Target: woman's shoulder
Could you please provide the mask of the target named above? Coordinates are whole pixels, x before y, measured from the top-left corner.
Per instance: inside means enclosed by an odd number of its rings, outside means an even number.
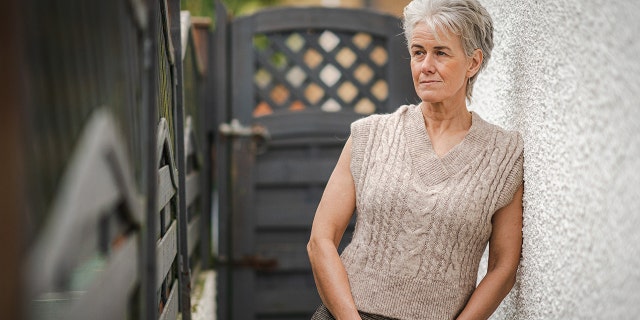
[[[496,141],[499,142],[503,142],[514,143],[520,146],[520,148],[523,144],[523,141],[521,133],[519,131],[510,129],[506,129],[500,126],[496,125],[495,124],[496,130]]]
[[[489,122],[485,120],[476,113],[476,118],[481,121],[486,133],[494,137],[493,141],[496,147],[506,146],[510,146],[521,152],[523,148],[524,144],[522,136],[520,132],[516,130],[511,129],[507,129],[503,127]]]
[[[388,121],[401,118],[403,115],[418,107],[415,105],[402,105],[394,111],[390,113],[375,113],[359,119],[353,122],[352,127],[353,125],[360,126],[366,126]]]

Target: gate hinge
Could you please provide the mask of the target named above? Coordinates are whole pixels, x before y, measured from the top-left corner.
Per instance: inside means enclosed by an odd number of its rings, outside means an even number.
[[[278,267],[278,260],[271,258],[265,258],[258,256],[245,256],[240,259],[232,261],[232,267],[241,267],[253,269],[257,271],[272,271]]]
[[[246,268],[253,269],[257,271],[272,271],[278,267],[278,260],[271,258],[265,258],[258,256],[253,255],[249,255],[241,258],[230,261],[225,257],[218,257],[218,264],[222,266],[227,266],[233,268]]]

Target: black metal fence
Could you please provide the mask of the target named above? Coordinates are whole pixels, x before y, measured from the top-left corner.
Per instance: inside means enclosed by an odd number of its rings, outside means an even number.
[[[210,134],[203,122],[208,114],[204,93],[210,85],[207,66],[212,35],[207,21],[192,22],[188,13],[180,11],[180,0],[141,1],[136,0],[92,1],[80,0],[46,1],[33,0],[21,3],[19,11],[24,32],[21,44],[26,54],[25,107],[22,114],[25,168],[27,256],[23,273],[26,284],[26,316],[31,319],[164,319],[191,319],[190,298],[192,284],[199,269],[210,267],[210,214],[202,214],[210,209]]]

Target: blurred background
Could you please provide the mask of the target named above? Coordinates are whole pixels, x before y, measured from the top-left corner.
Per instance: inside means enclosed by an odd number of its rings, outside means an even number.
[[[279,0],[259,0],[253,1],[235,0],[223,1],[231,13],[238,15],[243,15],[252,13],[262,8],[273,6],[316,6],[335,7],[358,8],[367,8],[382,11],[397,16],[401,16],[403,7],[410,1],[404,0],[396,1],[374,0]],[[213,17],[213,13],[215,9],[212,1],[190,0],[182,0],[181,4],[184,9],[189,11],[196,15]]]
[[[3,256],[0,285],[2,319],[212,319],[307,319],[320,302],[310,270],[305,248],[316,205],[350,128],[351,121],[376,112],[388,112],[414,98],[399,17],[403,1],[191,1],[169,0],[64,1],[12,0],[3,3],[1,33],[4,44],[0,61],[3,72],[1,91],[2,164],[8,175],[1,181],[3,221],[0,232]],[[341,247],[349,241],[352,224]]]

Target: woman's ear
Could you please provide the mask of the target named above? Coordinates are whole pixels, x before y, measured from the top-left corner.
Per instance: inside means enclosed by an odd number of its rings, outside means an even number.
[[[472,77],[479,71],[480,67],[482,64],[483,58],[483,54],[481,49],[475,49],[471,57],[469,57],[469,66],[467,70],[467,77],[471,78]]]

